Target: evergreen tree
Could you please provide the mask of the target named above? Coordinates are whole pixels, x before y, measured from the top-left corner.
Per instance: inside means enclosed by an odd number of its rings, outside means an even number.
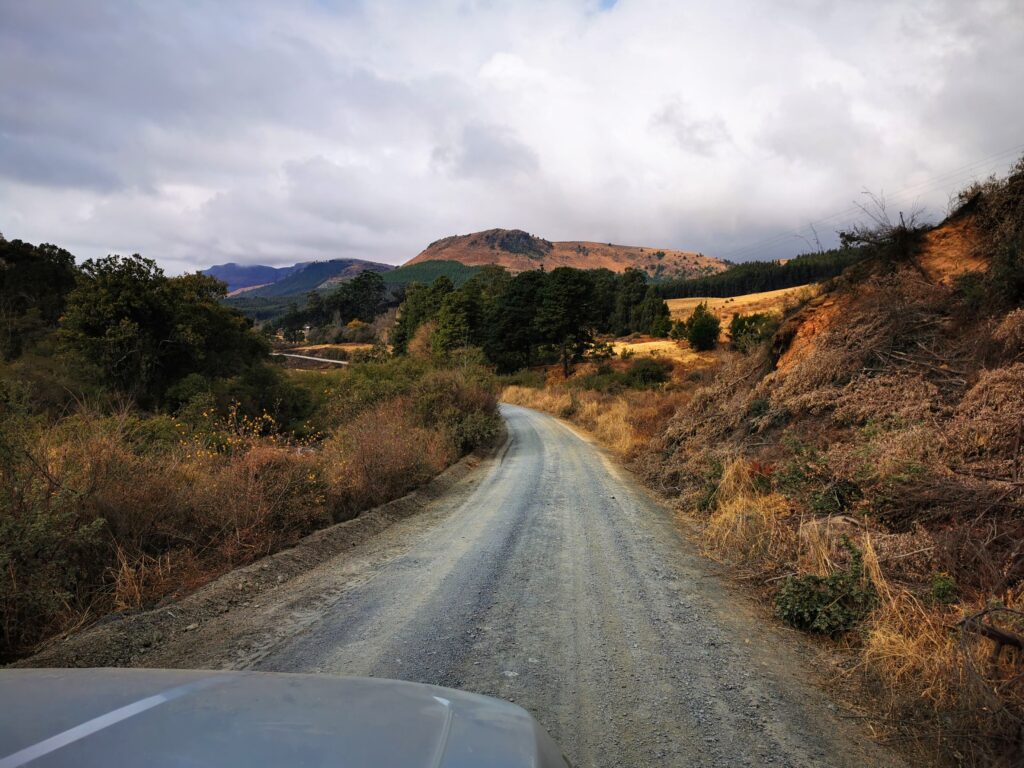
[[[708,310],[706,303],[702,302],[697,307],[685,324],[686,337],[691,347],[696,351],[705,351],[713,349],[717,344],[720,333],[720,320]]]
[[[561,266],[549,273],[546,278],[535,322],[542,343],[548,346],[553,350],[562,366],[564,375],[568,377],[573,363],[579,361],[593,344],[593,330],[590,300],[592,285],[586,272]]]

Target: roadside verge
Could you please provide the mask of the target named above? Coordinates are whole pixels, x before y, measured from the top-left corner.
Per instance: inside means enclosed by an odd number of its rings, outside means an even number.
[[[411,493],[365,512],[354,518],[317,531],[304,538],[294,546],[227,573],[181,599],[149,610],[125,614],[112,614],[86,630],[52,640],[37,653],[13,663],[9,667],[127,667],[144,665],[145,656],[170,639],[195,630],[205,621],[235,609],[242,609],[265,592],[283,585],[313,568],[376,536],[396,522],[416,514],[472,473],[481,463],[505,449],[509,440],[503,422],[498,436],[490,446],[475,450]]]

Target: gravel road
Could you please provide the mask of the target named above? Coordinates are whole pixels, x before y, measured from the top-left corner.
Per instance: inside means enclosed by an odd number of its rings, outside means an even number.
[[[720,574],[680,533],[670,511],[652,498],[592,444],[555,418],[522,408],[502,406],[510,436],[504,450],[423,511],[214,622],[145,661],[150,666],[202,666],[391,677],[455,687],[510,699],[530,710],[560,744],[575,766],[884,766],[900,764],[809,682],[813,657],[726,587]]]

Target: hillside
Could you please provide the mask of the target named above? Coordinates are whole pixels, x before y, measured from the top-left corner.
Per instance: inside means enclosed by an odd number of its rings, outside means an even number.
[[[327,288],[354,277],[364,271],[386,272],[395,268],[391,265],[354,259],[334,259],[336,260],[311,262],[303,265],[296,265],[298,268],[273,282],[237,292],[235,296],[249,298],[272,298],[302,295],[318,288]]]
[[[519,230],[492,229],[466,235],[447,237],[432,243],[404,266],[431,261],[448,260],[471,266],[498,264],[515,273],[542,268],[549,270],[559,267],[586,269],[606,268],[620,273],[631,267],[639,268],[655,279],[689,278],[718,273],[727,267],[724,261],[693,252],[582,241],[549,241]]]
[[[542,409],[567,417],[631,462],[651,487],[673,500],[680,516],[695,523],[704,550],[724,564],[781,622],[822,637],[823,666],[835,674],[836,689],[885,740],[902,744],[914,765],[1017,765],[1022,752],[1020,725],[1024,716],[1024,265],[1024,166],[1022,161],[1008,178],[973,185],[958,197],[957,212],[934,229],[878,220],[875,227],[843,233],[862,257],[840,275],[790,304],[785,290],[713,301],[711,309],[763,310],[782,300],[782,323],[761,343],[736,349],[730,342],[690,360],[666,343],[642,341],[628,350],[637,360],[611,359],[580,368],[575,376],[518,377],[503,393],[503,401]],[[633,382],[646,353],[646,372],[662,367],[667,387],[653,390]],[[669,302],[676,316],[691,310],[696,298]]]
[[[722,322],[724,333],[732,316],[736,314],[766,313],[783,314],[790,308],[799,304],[818,293],[820,286],[813,284],[762,292],[746,294],[726,298],[720,297],[697,297],[673,299],[666,300],[673,320],[686,320],[701,302]]]
[[[211,266],[201,272],[225,283],[230,294],[243,289],[266,285],[282,279],[307,265],[308,263],[299,263],[285,267],[277,267],[262,265],[251,265],[232,263]]]

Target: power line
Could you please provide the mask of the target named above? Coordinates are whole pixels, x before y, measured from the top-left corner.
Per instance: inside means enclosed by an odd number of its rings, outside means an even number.
[[[892,195],[885,195],[886,203],[903,201],[909,196],[920,195],[944,187],[948,187],[958,182],[978,175],[979,170],[991,166],[997,166],[1010,156],[1015,156],[1024,149],[1024,142],[980,160],[912,185]],[[810,222],[795,230],[785,231],[726,253],[721,257],[731,260],[741,259],[778,245],[797,237],[802,237],[802,233],[809,232],[836,219],[843,217],[857,216],[863,213],[862,209],[856,204],[848,208]],[[988,172],[995,171],[994,167]]]

